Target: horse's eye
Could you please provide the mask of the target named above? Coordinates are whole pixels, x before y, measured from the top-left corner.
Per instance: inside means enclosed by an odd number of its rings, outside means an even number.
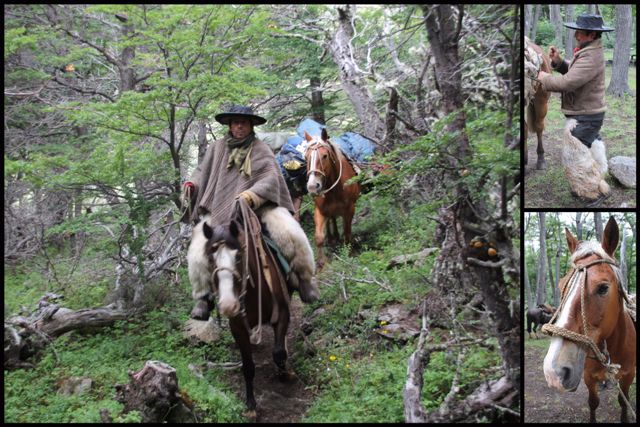
[[[597,290],[597,294],[602,296],[607,294],[609,287],[609,285],[607,284],[599,284]]]
[[[322,158],[324,159],[322,160],[327,159],[328,155],[326,154],[324,154]]]

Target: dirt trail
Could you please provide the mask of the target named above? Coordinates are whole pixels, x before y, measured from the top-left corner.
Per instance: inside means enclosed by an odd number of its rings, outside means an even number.
[[[278,379],[276,366],[272,357],[272,353],[274,338],[273,329],[268,325],[263,325],[261,343],[253,346],[253,357],[256,368],[254,383],[254,392],[257,404],[257,423],[298,423],[311,403],[314,397],[310,390],[305,389],[306,385],[298,378],[283,382]],[[288,330],[286,342],[288,354],[287,367],[291,370],[292,360],[303,355],[293,353],[295,337],[300,329],[302,313],[302,304],[298,296],[294,294],[291,307],[291,320]],[[241,369],[237,369],[228,373],[229,382],[240,399],[244,402],[245,396],[245,387]]]
[[[560,393],[548,387],[542,370],[543,362],[548,346],[541,348],[527,344],[528,338],[526,338],[525,347],[524,382],[524,423],[589,423],[588,390],[582,380],[576,392]],[[600,404],[596,412],[596,418],[599,423],[609,422],[616,423],[620,422],[620,407],[617,400],[617,393],[614,389],[599,392]],[[637,407],[635,399],[635,392],[631,391],[631,402],[636,413]],[[549,338],[540,338],[544,341],[549,342]],[[635,383],[631,385],[632,391],[636,387]]]

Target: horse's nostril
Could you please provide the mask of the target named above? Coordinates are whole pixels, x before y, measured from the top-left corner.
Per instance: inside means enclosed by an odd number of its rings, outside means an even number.
[[[560,370],[560,378],[564,381],[568,380],[571,376],[571,369],[567,367],[562,367]]]

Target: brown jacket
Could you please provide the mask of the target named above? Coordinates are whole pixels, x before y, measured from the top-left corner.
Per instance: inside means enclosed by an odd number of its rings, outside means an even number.
[[[251,175],[248,177],[240,173],[237,167],[227,168],[229,151],[226,142],[227,136],[210,144],[203,159],[194,172],[190,180],[195,184],[195,190],[192,197],[192,207],[193,211],[190,219],[194,221],[205,212],[211,213],[211,225],[227,223],[231,218],[236,197],[243,192],[250,192],[254,201],[269,202],[285,208],[293,213],[294,211],[289,192],[274,155],[268,145],[258,138],[253,141],[253,147],[250,153],[251,163]]]
[[[605,63],[602,42],[599,38],[578,51],[568,66],[568,71],[565,71],[567,61],[559,66],[553,65],[563,75],[559,76],[548,75],[540,80],[544,89],[553,92],[562,92],[561,112],[567,115],[585,115],[601,113],[606,111],[605,98]]]

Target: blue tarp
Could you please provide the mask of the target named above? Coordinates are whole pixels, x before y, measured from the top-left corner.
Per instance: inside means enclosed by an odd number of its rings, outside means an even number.
[[[306,180],[306,166],[304,156],[304,134],[305,130],[310,136],[316,136],[320,135],[322,130],[325,126],[311,119],[305,119],[299,125],[296,130],[299,136],[295,136],[289,137],[276,156],[280,168],[292,194],[299,193],[306,193],[306,185],[302,185]],[[352,132],[347,132],[337,137],[331,137],[331,140],[338,145],[349,158],[357,162],[365,162],[374,154],[375,146],[371,141],[356,133]],[[290,168],[293,164],[295,169]],[[285,164],[289,166],[285,168]]]

